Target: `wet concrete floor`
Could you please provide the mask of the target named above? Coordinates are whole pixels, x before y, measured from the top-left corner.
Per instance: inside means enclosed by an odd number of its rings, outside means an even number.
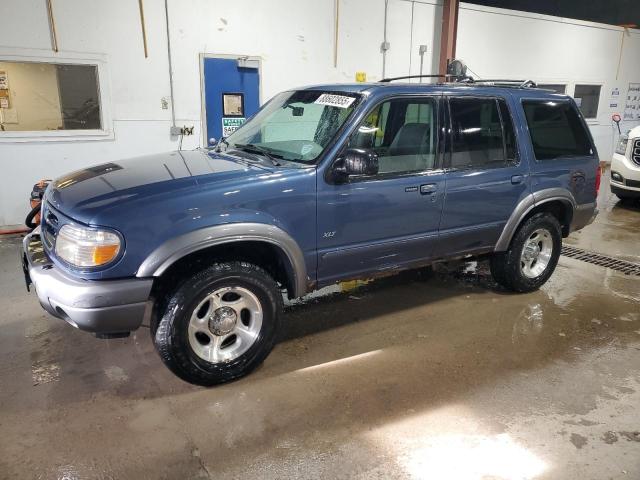
[[[181,382],[165,369],[154,352],[147,327],[125,340],[98,340],[42,313],[34,294],[26,294],[17,262],[18,238],[0,238],[0,479],[380,478],[437,479],[640,479],[640,279],[563,257],[555,274],[540,291],[523,295],[506,293],[492,282],[484,264],[455,271],[415,272],[380,280],[350,291],[323,295],[287,306],[281,340],[263,366],[241,381],[208,390]],[[640,206],[622,205],[604,189],[600,202],[601,214],[596,223],[567,240],[570,244],[639,262]]]

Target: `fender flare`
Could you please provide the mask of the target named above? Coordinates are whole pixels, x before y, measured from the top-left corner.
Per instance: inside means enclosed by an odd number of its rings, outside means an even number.
[[[230,243],[245,241],[262,241],[278,247],[286,256],[289,264],[287,269],[289,274],[293,276],[294,297],[299,297],[307,293],[307,280],[306,266],[303,253],[296,241],[285,231],[273,225],[257,223],[233,223],[208,227],[189,232],[168,240],[155,249],[141,264],[136,274],[139,278],[157,277],[161,275],[173,264],[187,255],[209,247]]]
[[[540,205],[553,201],[561,201],[571,207],[572,213],[576,208],[576,202],[572,194],[568,190],[561,188],[550,188],[530,193],[517,204],[506,224],[493,251],[499,252],[506,251],[518,227],[531,210]]]

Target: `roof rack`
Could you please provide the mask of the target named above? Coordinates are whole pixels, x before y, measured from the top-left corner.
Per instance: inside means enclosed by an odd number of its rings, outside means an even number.
[[[384,78],[379,81],[382,83],[387,83],[398,80],[410,79],[419,78],[450,78],[453,76],[448,74],[444,75],[434,74],[427,75],[414,75],[402,76],[396,77]]]
[[[451,83],[466,84],[477,84],[487,86],[496,86],[522,88],[536,88],[537,84],[533,80],[491,79],[475,79],[469,76],[462,77],[449,74],[443,75],[431,74],[429,75],[413,75],[385,78],[379,81],[382,83],[388,83],[393,81],[409,79],[424,78],[443,78]]]
[[[472,77],[468,77],[462,80],[458,80],[459,83],[468,83],[488,85],[495,86],[501,86],[523,88],[536,88],[537,84],[533,81],[529,79],[525,80],[505,79],[473,79]]]

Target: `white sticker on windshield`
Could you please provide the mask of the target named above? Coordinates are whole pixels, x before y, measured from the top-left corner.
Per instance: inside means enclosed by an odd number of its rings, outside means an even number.
[[[355,101],[354,97],[332,94],[325,93],[319,96],[318,99],[313,103],[324,105],[337,107],[342,108],[347,108]]]

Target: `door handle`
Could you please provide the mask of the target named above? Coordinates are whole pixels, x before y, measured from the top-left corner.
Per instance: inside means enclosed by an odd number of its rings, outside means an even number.
[[[515,185],[517,184],[521,184],[524,180],[524,176],[522,175],[513,175],[511,178],[511,183]]]
[[[420,193],[423,195],[429,195],[434,194],[437,190],[437,185],[435,184],[424,184],[420,186]]]

